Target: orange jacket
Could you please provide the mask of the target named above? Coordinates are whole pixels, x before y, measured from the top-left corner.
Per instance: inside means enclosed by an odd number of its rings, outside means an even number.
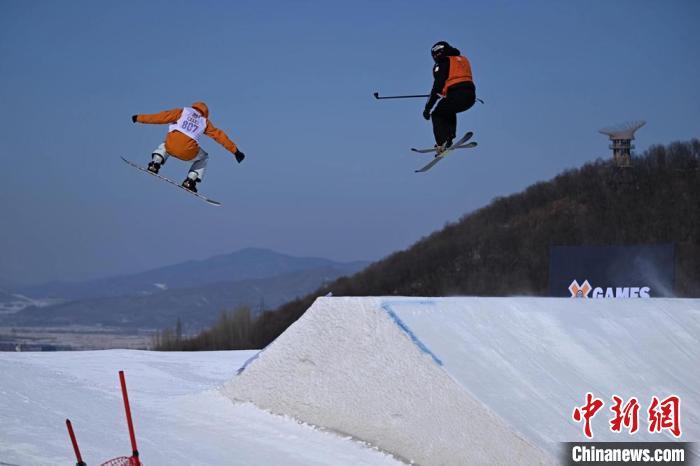
[[[449,56],[449,74],[446,80],[441,95],[446,96],[449,87],[461,82],[468,82],[473,80],[471,66],[469,60],[463,56]]]
[[[165,141],[165,148],[168,153],[182,160],[191,160],[196,156],[199,150],[199,146],[197,142],[185,134],[178,131],[172,131],[167,134]],[[210,137],[220,144],[229,151],[235,154],[238,149],[235,143],[229,139],[225,132],[215,127],[208,118],[208,107],[202,102],[197,102],[191,106],[200,112],[207,120],[207,125],[204,134]],[[182,114],[183,108],[163,111],[155,114],[141,114],[137,115],[137,122],[147,124],[168,124],[177,122]]]

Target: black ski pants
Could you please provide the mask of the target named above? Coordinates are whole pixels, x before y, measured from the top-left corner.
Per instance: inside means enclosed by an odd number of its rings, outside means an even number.
[[[476,101],[475,92],[475,85],[471,82],[466,82],[457,84],[449,88],[446,96],[440,100],[431,115],[435,140],[438,145],[444,144],[447,140],[451,140],[456,137],[457,123],[457,113],[465,111],[472,107]]]

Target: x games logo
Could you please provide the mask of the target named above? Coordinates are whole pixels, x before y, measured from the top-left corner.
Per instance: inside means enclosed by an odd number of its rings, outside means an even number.
[[[572,298],[650,298],[651,288],[647,286],[641,287],[637,286],[633,287],[593,287],[587,279],[580,285],[577,280],[573,280],[568,289],[569,289]]]
[[[571,297],[584,298],[589,298],[589,294],[592,289],[591,285],[589,283],[586,279],[580,286],[577,280],[573,280],[569,288],[570,294],[571,292]]]

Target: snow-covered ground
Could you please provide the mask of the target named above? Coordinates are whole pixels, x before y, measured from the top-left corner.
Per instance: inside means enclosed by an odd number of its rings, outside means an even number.
[[[120,351],[48,353],[0,353],[0,465],[60,465],[74,462],[64,423],[66,417],[72,420],[88,465],[131,453],[116,372],[125,369],[141,456],[146,465],[399,465],[398,457],[425,465],[547,465],[559,462],[561,442],[585,440],[582,426],[571,419],[574,407],[583,405],[586,391],[605,401],[605,406],[592,422],[596,441],[674,441],[670,433],[647,433],[647,410],[651,397],[680,396],[682,441],[700,441],[700,300],[681,299],[595,300],[556,298],[363,298],[320,297],[306,314],[263,351],[179,353]],[[634,435],[609,431],[611,398],[613,394],[640,400],[640,432]]]
[[[646,410],[653,395],[661,399],[673,394],[681,396],[683,441],[700,441],[700,299],[581,299],[559,298],[444,298],[422,300],[404,299],[385,301],[384,305],[394,311],[428,348],[440,357],[443,366],[459,384],[533,442],[554,453],[562,442],[586,440],[582,433],[582,425],[570,420],[574,407],[584,404],[586,391],[605,401],[604,409],[592,422],[595,441],[675,441],[669,432],[647,433]],[[641,405],[640,430],[633,437],[609,430],[611,397],[614,393],[626,400],[635,396]]]
[[[147,466],[194,465],[220,466],[233,465],[395,465],[402,464],[390,456],[351,439],[304,425],[290,418],[272,415],[249,404],[234,404],[218,390],[254,352],[244,351],[173,353],[120,350],[104,351],[39,353],[0,353],[0,465],[67,465],[76,464],[65,427],[65,418],[71,418],[85,462],[92,466],[111,458],[130,454],[130,446],[119,386],[118,371],[125,370],[138,444],[142,460]]]
[[[661,400],[673,394],[681,398],[681,441],[700,441],[700,300],[680,299],[463,298],[326,298],[320,298],[296,323],[263,351],[224,387],[233,400],[250,401],[265,409],[350,434],[419,464],[549,464],[561,460],[562,442],[586,441],[582,425],[572,421],[573,408],[584,405],[587,391],[602,399],[606,405],[592,422],[595,441],[675,441],[670,432],[648,433],[647,410],[654,395]],[[640,431],[633,436],[625,432],[610,432],[612,395],[638,398]]]

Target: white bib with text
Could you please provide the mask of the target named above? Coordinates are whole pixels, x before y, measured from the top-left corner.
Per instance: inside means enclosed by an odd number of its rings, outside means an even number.
[[[206,128],[207,119],[196,110],[189,107],[184,107],[181,116],[176,123],[169,126],[169,132],[178,131],[185,134],[196,141],[198,141],[199,137],[203,134]]]

